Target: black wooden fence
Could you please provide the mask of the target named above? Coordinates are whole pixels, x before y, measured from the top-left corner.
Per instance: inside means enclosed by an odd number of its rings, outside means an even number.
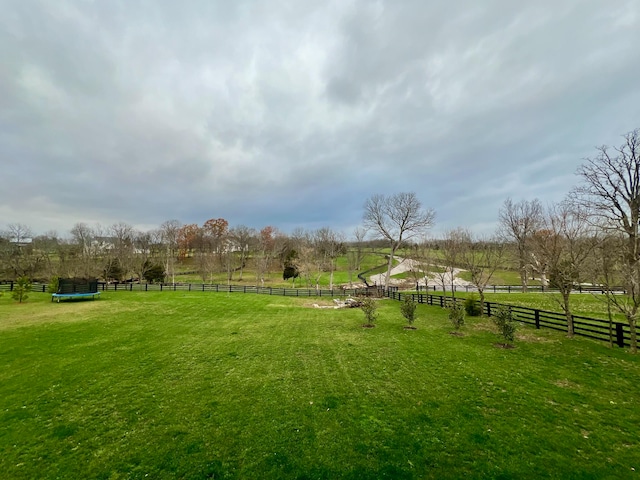
[[[599,319],[577,315],[573,315],[574,335],[606,342],[610,341],[620,347],[630,346],[630,334],[628,324],[624,323]],[[510,309],[516,321],[533,326],[537,329],[544,328],[567,332],[567,319],[564,313],[541,310],[527,307],[508,305],[495,302],[484,302],[483,313],[490,317],[502,306]],[[388,292],[387,297],[401,301],[405,295],[411,295],[417,303],[439,306],[446,309],[454,304],[464,303],[467,298],[451,297],[441,295],[401,293],[402,292]],[[476,305],[480,306],[480,300],[475,300]]]
[[[488,285],[485,290],[486,293],[522,293],[524,288],[520,285]],[[607,291],[600,286],[578,285],[572,290],[576,293],[598,293],[603,294]],[[534,285],[532,286],[527,286],[527,292],[532,293],[536,292],[545,293],[559,293],[559,289],[546,286]],[[426,286],[417,284],[416,289],[418,292],[443,291],[442,285],[430,285]],[[478,292],[477,287],[470,285],[461,286],[459,285],[453,285],[454,292]],[[612,287],[611,291],[615,293],[624,293],[624,287]],[[451,286],[446,284],[446,289],[450,290]]]
[[[157,284],[111,283],[98,282],[98,291],[182,291],[205,292],[249,293],[281,296],[304,297],[332,297],[367,296],[386,297],[396,300],[402,300],[405,295],[411,295],[417,303],[449,308],[453,303],[466,302],[465,298],[452,297],[426,293],[402,293],[394,286],[386,290],[381,287],[372,287],[356,289],[319,289],[281,288],[237,285],[166,283]],[[607,342],[611,341],[619,347],[629,346],[630,342],[629,324],[581,316],[573,314],[574,334],[580,336]],[[484,302],[483,313],[490,317],[501,307],[510,308],[516,321],[539,328],[546,328],[567,333],[566,314],[518,306],[514,306],[493,302]],[[47,284],[32,284],[33,292],[47,292]],[[13,287],[13,282],[0,284],[0,290],[11,291]],[[474,300],[479,306],[480,300]]]

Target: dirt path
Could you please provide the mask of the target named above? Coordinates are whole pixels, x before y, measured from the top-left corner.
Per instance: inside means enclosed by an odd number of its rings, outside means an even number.
[[[443,282],[448,287],[452,285],[451,278],[451,271],[443,273],[432,273],[417,283],[423,285],[441,287]],[[399,263],[391,269],[391,276],[415,270],[419,268],[419,262],[414,260],[400,257],[394,257]],[[466,287],[472,284],[467,281],[457,277],[459,273],[463,272],[463,269],[453,268],[453,284],[457,287]],[[386,273],[371,275],[370,280],[377,285],[384,285]],[[390,285],[396,285],[405,282],[401,280],[390,278]]]

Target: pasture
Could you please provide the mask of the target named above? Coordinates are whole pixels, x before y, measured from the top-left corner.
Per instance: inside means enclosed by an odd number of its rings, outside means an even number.
[[[640,471],[640,365],[638,357],[593,341],[567,338],[556,332],[521,328],[513,351],[493,347],[499,340],[488,319],[468,319],[463,338],[451,335],[446,310],[419,304],[415,331],[404,330],[398,302],[381,300],[376,328],[361,329],[364,318],[360,309],[316,309],[317,299],[201,292],[105,292],[99,301],[51,304],[49,295],[32,293],[26,305],[15,303],[5,295],[0,301],[0,466],[3,478],[98,478],[105,479],[150,478],[372,479],[449,478],[637,478]]]

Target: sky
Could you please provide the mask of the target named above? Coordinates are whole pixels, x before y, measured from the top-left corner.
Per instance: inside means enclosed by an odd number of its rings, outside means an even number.
[[[424,207],[436,210],[433,235],[461,226],[482,235],[494,231],[503,201],[540,199],[543,204],[560,201],[578,180],[575,169],[601,145],[621,145],[622,135],[640,126],[640,0],[482,0],[331,1],[157,0],[0,0],[0,229],[19,222],[38,234],[53,231],[64,237],[77,222],[106,227],[121,221],[146,231],[168,220],[201,224],[211,218],[226,218],[231,226],[276,227],[282,231],[330,227],[347,235],[362,223],[363,205],[371,195],[415,192]]]

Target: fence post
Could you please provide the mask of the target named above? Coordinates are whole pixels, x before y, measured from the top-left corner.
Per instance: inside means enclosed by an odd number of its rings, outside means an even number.
[[[537,309],[535,309],[535,325],[536,329],[540,329],[540,311]]]
[[[487,316],[490,317],[491,317],[491,303],[489,302],[486,303],[487,307]]]
[[[616,323],[616,342],[619,348],[624,348],[624,336],[623,325],[625,324],[620,323]]]

